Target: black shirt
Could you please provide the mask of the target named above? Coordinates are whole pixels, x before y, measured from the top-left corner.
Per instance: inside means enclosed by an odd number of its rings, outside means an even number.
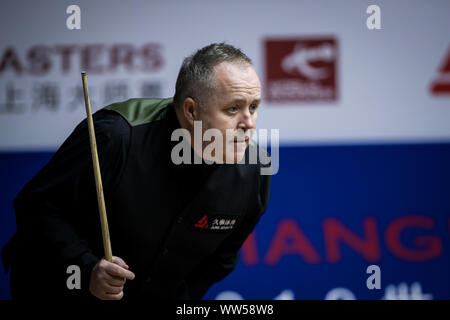
[[[240,165],[215,164],[175,165],[170,158],[172,148],[176,142],[170,140],[171,133],[179,126],[173,105],[169,100],[143,99],[132,99],[100,109],[93,115],[113,255],[123,258],[137,277],[133,281],[128,281],[124,289],[124,299],[142,298],[163,299],[200,299],[213,283],[222,279],[233,270],[237,263],[238,251],[266,209],[269,197],[270,176],[260,175],[261,163]],[[30,283],[40,288],[40,298],[56,298],[69,297],[92,298],[88,289],[91,270],[103,255],[103,249],[87,124],[85,119],[76,128],[51,159],[21,191],[14,201],[18,231],[2,252],[6,269],[12,264],[11,285],[13,298],[34,297]],[[78,265],[82,272],[82,290],[68,290],[66,286],[67,267],[72,264]],[[30,261],[40,261],[32,264],[37,277],[30,273]]]

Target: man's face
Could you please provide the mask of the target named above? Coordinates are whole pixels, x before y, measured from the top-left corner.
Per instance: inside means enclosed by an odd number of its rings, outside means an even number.
[[[243,65],[224,62],[219,64],[215,68],[215,78],[216,90],[212,93],[208,100],[208,104],[199,110],[198,119],[202,121],[203,132],[211,128],[216,128],[222,133],[223,139],[223,148],[222,155],[215,156],[222,156],[222,162],[230,163],[230,160],[235,163],[241,161],[255,129],[257,118],[257,110],[261,97],[261,87],[259,79],[253,67],[247,64]],[[203,141],[203,150],[211,142]]]

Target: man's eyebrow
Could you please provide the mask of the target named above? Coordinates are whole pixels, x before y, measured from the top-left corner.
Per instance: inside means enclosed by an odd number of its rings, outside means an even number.
[[[246,99],[240,98],[236,98],[231,101],[226,105],[237,103],[246,103],[247,101]],[[261,102],[261,98],[259,97],[255,99],[253,99],[252,104],[254,103],[259,104]]]

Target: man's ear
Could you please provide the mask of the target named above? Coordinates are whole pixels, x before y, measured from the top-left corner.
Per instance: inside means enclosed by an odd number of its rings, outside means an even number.
[[[199,110],[198,111],[199,106],[198,105],[192,98],[188,97],[184,100],[182,107],[182,110],[186,120],[188,121],[191,126],[194,126],[194,121],[199,119],[198,118],[198,114]]]

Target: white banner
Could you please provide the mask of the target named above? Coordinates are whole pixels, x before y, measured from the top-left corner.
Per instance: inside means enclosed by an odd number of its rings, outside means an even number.
[[[286,145],[375,143],[450,142],[450,1],[421,1],[289,1],[138,1],[3,1],[0,5],[0,28],[2,32],[0,43],[0,151],[35,150],[55,150],[85,116],[81,84],[80,72],[86,69],[90,94],[94,111],[110,103],[133,97],[173,97],[176,77],[183,58],[197,49],[214,42],[227,42],[241,48],[253,61],[262,83],[263,100],[259,113],[258,128],[280,129],[280,143]]]

